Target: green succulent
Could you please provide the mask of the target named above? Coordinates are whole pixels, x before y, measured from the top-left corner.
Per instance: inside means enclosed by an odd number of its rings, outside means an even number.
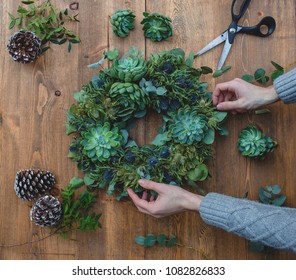
[[[113,104],[116,104],[117,110],[117,117],[121,117],[125,120],[129,119],[134,113],[144,111],[146,107],[150,102],[149,95],[140,88],[137,84],[117,82],[113,84],[109,92],[109,95],[111,99]]]
[[[262,158],[266,155],[265,154],[273,151],[277,144],[278,143],[271,138],[265,135],[259,128],[254,125],[249,125],[241,131],[238,141],[238,148],[244,157],[245,156],[257,158],[258,157]]]
[[[169,129],[173,138],[174,138],[176,142],[189,145],[202,141],[205,137],[208,130],[207,119],[204,115],[199,115],[197,111],[189,107],[189,106],[185,106],[177,111],[175,114],[171,114],[172,117],[171,124],[169,125]]]
[[[132,31],[135,27],[134,23],[135,19],[135,14],[130,10],[116,10],[111,17],[110,21],[112,25],[112,29],[114,34],[119,37],[123,38],[128,36],[130,32],[131,29]]]
[[[142,25],[143,23],[144,36],[151,39],[153,41],[157,41],[168,40],[168,38],[172,36],[173,33],[172,28],[172,23],[171,25],[172,20],[168,17],[158,13],[153,13],[143,12],[144,18],[141,22]]]
[[[115,60],[110,69],[110,76],[118,79],[125,82],[135,82],[141,80],[144,75],[146,74],[147,70],[146,66],[146,62],[142,56],[136,48],[131,48],[130,50],[123,58]]]
[[[111,129],[109,123],[105,123],[104,125],[100,124],[95,127],[91,127],[88,131],[82,132],[81,139],[81,143],[83,147],[82,152],[87,156],[93,161],[104,161],[108,160],[110,156],[114,156],[117,152],[117,149],[120,147],[122,138],[121,134],[118,133],[118,128],[116,127]]]

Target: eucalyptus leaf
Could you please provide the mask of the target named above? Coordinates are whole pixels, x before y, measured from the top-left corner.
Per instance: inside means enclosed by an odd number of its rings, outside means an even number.
[[[157,241],[161,246],[165,246],[166,244],[166,235],[164,234],[159,234],[157,237]]]
[[[91,178],[90,178],[89,174],[86,174],[84,177],[84,183],[86,186],[90,186],[90,185],[94,184],[95,181]]]
[[[208,74],[213,73],[213,72],[212,68],[205,66],[201,66],[202,74],[206,74],[204,75]]]
[[[75,189],[77,189],[83,186],[84,185],[84,181],[83,179],[78,177],[75,177],[71,179],[70,182],[70,186]]]
[[[145,237],[143,236],[137,236],[135,237],[135,241],[138,245],[142,245],[143,246],[144,245]]]
[[[271,61],[271,63],[278,71],[282,71],[285,69],[277,63],[273,61]]]
[[[88,64],[87,68],[93,68],[93,69],[97,68],[104,63],[104,57],[102,58],[97,62],[89,65]]]
[[[281,196],[277,198],[272,201],[272,204],[277,206],[281,206],[285,203],[286,199],[286,196],[285,195],[281,195]]]
[[[274,185],[272,186],[271,187],[271,192],[276,195],[279,194],[280,194],[281,190],[281,189],[278,185]]]
[[[152,144],[158,146],[162,146],[167,142],[171,140],[168,136],[168,132],[164,132],[163,134],[158,134],[152,142]]]
[[[245,74],[241,77],[242,79],[243,80],[251,83],[252,82],[254,81],[254,76],[253,76],[249,74]]]
[[[151,246],[155,245],[156,241],[155,236],[154,234],[148,234],[145,239],[144,242],[144,246],[147,247],[153,247]]]
[[[223,75],[223,71],[220,69],[218,70],[216,70],[213,74],[212,76],[215,78],[219,77],[219,76]]]
[[[190,67],[192,67],[194,62],[194,53],[191,51],[188,57],[185,62],[186,65]]]
[[[209,145],[213,144],[215,137],[215,132],[213,128],[209,128],[203,140],[204,143],[208,145]]]

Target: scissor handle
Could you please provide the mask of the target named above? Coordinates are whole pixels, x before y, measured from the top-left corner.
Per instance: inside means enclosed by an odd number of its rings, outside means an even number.
[[[235,14],[234,9],[234,7],[236,0],[233,0],[232,3],[231,10],[232,18],[233,22],[237,23],[239,20],[245,13],[251,1],[252,0],[244,0],[243,3],[242,3],[238,14]]]
[[[270,16],[267,16],[263,18],[257,25],[248,27],[242,26],[240,30],[238,32],[262,37],[266,37],[272,34],[274,31],[276,27],[276,22],[274,18]],[[265,25],[267,28],[267,32],[263,32],[262,30]]]

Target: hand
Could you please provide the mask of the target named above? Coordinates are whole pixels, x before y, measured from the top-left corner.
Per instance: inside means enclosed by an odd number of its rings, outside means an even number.
[[[156,183],[152,181],[144,180],[139,180],[139,184],[145,189],[152,190],[158,193],[156,200],[152,196],[147,202],[147,192],[143,194],[142,198],[138,197],[138,195],[131,189],[127,189],[128,194],[133,201],[140,212],[148,214],[153,216],[159,218],[167,216],[181,212],[187,210],[193,210],[198,211],[200,206],[201,201],[203,197],[189,192],[181,188],[181,187],[165,184]]]
[[[269,104],[279,100],[279,98],[273,86],[267,88],[261,87],[254,85],[242,80],[242,79],[237,78],[231,81],[217,84],[213,92],[213,105],[217,107],[218,110],[225,111],[231,111],[235,114],[238,112],[244,112],[251,109],[255,109],[261,106]]]

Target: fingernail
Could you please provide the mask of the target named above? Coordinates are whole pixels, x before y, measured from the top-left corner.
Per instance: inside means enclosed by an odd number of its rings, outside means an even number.
[[[137,182],[141,185],[145,183],[145,180],[141,179]]]
[[[223,107],[223,105],[221,104],[219,104],[215,107],[218,109],[222,109]]]

